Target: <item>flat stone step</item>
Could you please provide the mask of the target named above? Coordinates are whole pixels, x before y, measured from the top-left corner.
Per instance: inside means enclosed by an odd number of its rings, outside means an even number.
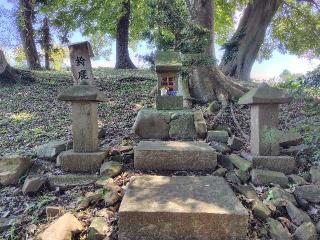
[[[206,143],[202,142],[190,142],[168,141],[141,141],[138,146],[134,150],[134,168],[141,170],[214,170],[217,164],[217,155],[214,149]]]
[[[179,176],[175,177],[159,176],[141,176],[133,178],[122,201],[119,212],[119,240],[162,240],[166,239],[175,240],[212,240],[247,239],[246,235],[248,226],[248,212],[242,205],[224,179],[220,177],[210,176]]]

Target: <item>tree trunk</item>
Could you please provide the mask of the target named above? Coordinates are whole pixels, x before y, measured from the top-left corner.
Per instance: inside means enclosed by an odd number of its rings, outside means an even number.
[[[224,45],[225,51],[219,68],[227,75],[244,81],[249,81],[252,67],[257,57],[260,48],[264,40],[266,31],[273,17],[282,3],[282,0],[255,0],[250,2],[249,2],[240,21],[239,25],[235,33],[228,43]]]
[[[202,51],[197,54],[204,54],[206,57],[214,59],[215,56],[214,51],[214,2],[211,0],[190,0],[188,4],[192,23],[196,25],[199,25],[205,29],[206,29],[209,35],[209,41],[206,46],[203,46]],[[205,103],[211,101],[215,98],[214,87],[214,82],[210,79],[209,75],[210,67],[195,66],[192,70],[191,76],[189,80],[190,93],[192,98],[197,99],[197,101]]]
[[[42,44],[44,52],[45,58],[45,68],[46,70],[50,70],[50,50],[51,46],[50,42],[51,42],[50,34],[49,21],[48,17],[45,17],[43,21],[42,34]]]
[[[14,68],[9,65],[2,50],[0,48],[0,83],[11,84],[15,83],[19,80],[21,80],[27,82],[31,82],[35,80],[31,73],[27,71],[19,70],[18,70]]]
[[[116,46],[116,64],[115,68],[118,69],[134,69],[136,68],[130,58],[128,49],[129,35],[130,15],[131,13],[130,0],[124,1],[126,0],[123,0],[122,5],[123,5],[124,13],[120,18],[117,25]]]
[[[6,60],[6,59],[2,50],[0,50],[0,83],[14,83],[19,79],[18,75],[17,75],[15,70],[10,66]]]
[[[28,66],[31,70],[39,69],[41,68],[38,54],[34,38],[33,19],[34,10],[33,7],[33,1],[31,0],[20,0],[20,8],[18,16],[18,25],[21,37],[22,43],[26,57]]]
[[[214,64],[211,65],[199,66],[194,67],[189,82],[190,91],[191,97],[197,100],[198,102],[207,103],[213,100],[217,99],[223,103],[226,103],[229,99],[238,98],[244,94],[249,89],[240,83],[236,83],[233,79],[224,75],[219,68]],[[215,58],[214,47],[214,0],[189,0],[188,4],[193,23],[199,25],[208,30],[210,37],[210,41],[203,48],[203,54],[212,58],[213,59]]]

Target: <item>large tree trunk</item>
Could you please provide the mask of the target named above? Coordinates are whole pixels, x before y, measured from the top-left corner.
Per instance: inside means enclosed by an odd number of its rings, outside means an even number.
[[[0,50],[0,83],[14,83],[19,79],[18,75],[17,75],[15,70],[10,66],[6,60],[6,59],[2,50]]]
[[[252,67],[257,57],[260,48],[264,40],[266,31],[272,19],[282,2],[282,0],[256,0],[249,2],[240,21],[239,25],[235,33],[228,43],[225,46],[225,51],[219,68],[227,75],[245,81],[249,81]]]
[[[248,89],[237,83],[236,83],[224,75],[215,64],[211,64],[203,66],[194,66],[189,82],[190,93],[192,98],[197,100],[197,102],[207,103],[213,100],[217,99],[224,103],[231,98],[238,98]],[[210,59],[214,60],[215,56],[214,49],[214,0],[190,0],[188,4],[193,24],[199,25],[205,29],[206,29],[209,34],[210,41],[203,47],[201,54]]]
[[[45,17],[43,21],[42,34],[42,46],[44,51],[45,59],[45,68],[46,70],[50,70],[50,50],[51,46],[50,42],[51,42],[50,34],[49,21],[48,17]]]
[[[34,37],[33,21],[34,15],[33,17],[34,11],[33,4],[34,4],[32,0],[20,0],[20,8],[18,16],[18,25],[24,50],[26,56],[28,67],[32,70],[41,68],[39,58],[38,52],[37,51],[35,42]]]
[[[35,80],[31,74],[27,71],[19,70],[15,69],[9,65],[2,50],[0,48],[0,83],[11,84],[15,83],[19,80],[26,81],[30,82]]]
[[[132,69],[136,68],[130,58],[128,49],[129,35],[130,15],[131,13],[130,0],[124,0],[122,3],[124,11],[124,14],[120,18],[117,25],[116,47],[116,64],[115,68],[118,69]]]
[[[201,54],[208,58],[214,59],[215,56],[214,51],[214,2],[211,0],[190,0],[188,4],[192,23],[196,25],[199,25],[205,29],[209,35],[208,38],[209,40],[205,46],[203,46],[201,51],[196,54]],[[192,70],[191,76],[189,80],[189,84],[191,97],[197,100],[197,101],[205,103],[215,99],[214,87],[214,83],[209,75],[210,67],[208,66],[194,66]]]

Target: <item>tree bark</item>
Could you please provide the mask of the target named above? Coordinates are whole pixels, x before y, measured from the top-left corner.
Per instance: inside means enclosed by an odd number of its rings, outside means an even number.
[[[15,70],[10,66],[6,60],[6,59],[2,50],[0,50],[0,83],[14,83],[19,79],[18,75],[17,75]]]
[[[51,46],[50,41],[51,43],[50,32],[49,21],[48,17],[45,17],[43,21],[42,34],[42,44],[44,52],[45,58],[45,68],[46,70],[50,70],[50,50]]]
[[[211,0],[190,0],[188,4],[192,23],[196,25],[199,25],[205,29],[206,29],[209,35],[209,41],[206,46],[203,46],[202,51],[197,54],[202,54],[208,58],[214,59],[215,55],[214,50],[214,2]],[[189,79],[190,94],[192,98],[197,99],[198,102],[206,103],[215,99],[214,87],[214,83],[210,77],[209,78],[210,67],[195,66],[192,70],[191,76]]]
[[[137,68],[135,66],[131,60],[129,54],[128,46],[129,40],[129,33],[130,17],[131,11],[130,0],[123,0],[122,2],[124,13],[120,18],[117,25],[116,46],[116,64],[115,68],[118,69],[133,69]]]
[[[283,0],[255,0],[250,2],[249,2],[240,21],[239,25],[233,36],[227,44],[225,44],[225,51],[221,62],[220,67],[224,74],[244,81],[249,81],[252,67],[257,57],[260,48],[263,43],[267,29],[273,17],[279,8]]]
[[[234,98],[236,99],[243,95],[248,89],[248,88],[241,83],[237,83],[231,78],[223,74],[216,64],[202,66],[197,66],[193,68],[189,82],[190,91],[191,97],[195,99],[199,102],[206,103],[217,99],[224,104],[229,100]],[[204,48],[202,53],[210,58],[215,59],[214,46],[214,0],[189,0],[188,4],[193,23],[199,25],[208,30],[210,36],[210,40]]]
[[[34,14],[33,1],[31,0],[20,0],[20,8],[18,16],[18,25],[24,50],[26,56],[27,62],[29,69],[33,70],[40,69],[41,67],[38,53],[36,47],[34,36],[33,22]]]

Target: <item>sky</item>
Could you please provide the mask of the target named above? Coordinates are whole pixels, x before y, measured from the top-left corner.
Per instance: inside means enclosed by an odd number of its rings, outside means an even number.
[[[296,56],[288,54],[282,54],[278,51],[274,51],[271,59],[262,61],[261,63],[255,62],[252,69],[251,76],[252,78],[260,80],[268,79],[278,77],[282,71],[286,69],[293,73],[301,73],[303,74],[314,69],[316,67],[320,65],[320,60],[309,60],[304,58],[300,58]],[[135,65],[142,68],[146,67],[145,63],[141,62],[136,55],[142,55],[150,53],[152,49],[146,42],[142,41],[137,44],[134,50],[133,49],[129,49],[130,56]],[[111,47],[112,51],[110,56],[108,56],[108,60],[105,58],[101,58],[98,60],[93,60],[92,63],[93,67],[114,67],[115,63],[116,55],[115,57],[116,47],[114,40]],[[73,34],[71,38],[71,42],[79,42],[87,39],[78,31]],[[216,55],[219,61],[223,53],[217,45],[216,48]],[[8,4],[8,0],[0,0],[0,7],[2,6],[10,8],[10,4]]]

